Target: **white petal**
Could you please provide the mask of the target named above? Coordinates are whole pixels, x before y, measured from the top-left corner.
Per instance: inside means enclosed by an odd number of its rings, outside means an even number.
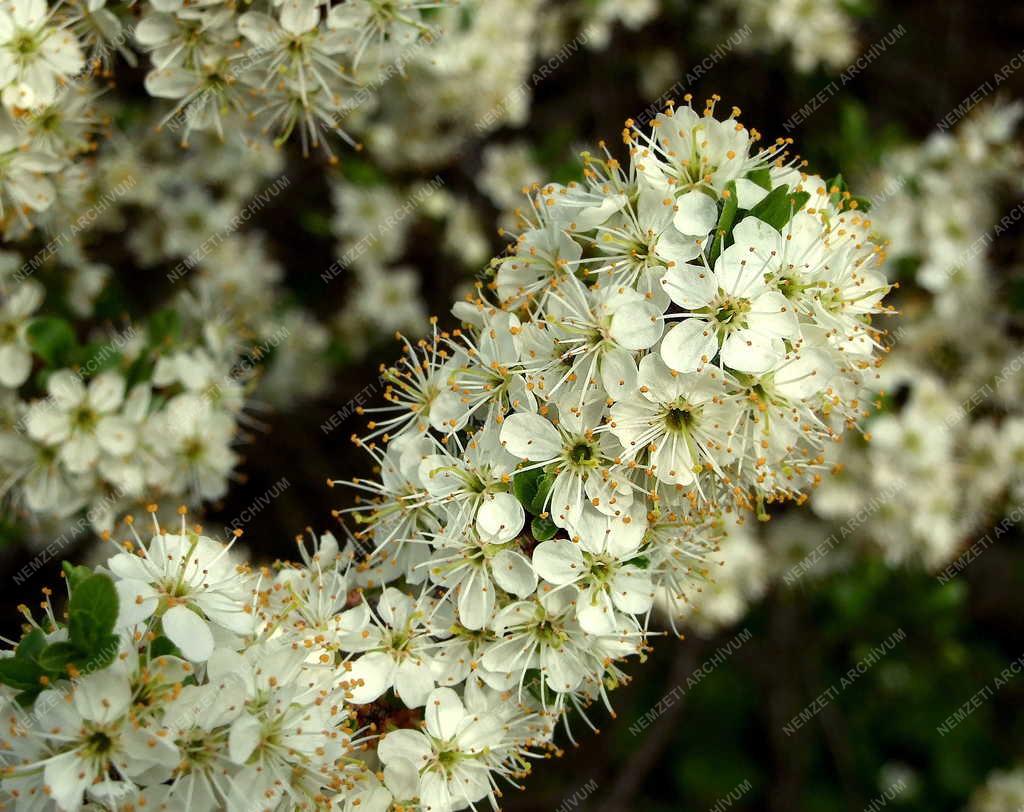
[[[511,493],[496,493],[486,495],[476,515],[476,526],[482,537],[489,541],[500,543],[513,539],[520,533],[525,522],[525,511],[519,501]]]
[[[449,740],[454,738],[462,721],[466,717],[466,712],[462,702],[457,693],[450,688],[442,687],[434,690],[430,695],[426,703],[425,716],[427,730],[430,735],[443,740]]]
[[[707,235],[715,226],[718,221],[718,208],[716,202],[708,195],[699,191],[691,191],[682,195],[676,202],[677,210],[673,219],[673,223],[676,229],[683,234],[701,236]]]
[[[663,322],[660,311],[650,302],[643,301],[628,303],[618,307],[612,317],[608,333],[616,343],[628,350],[644,350],[654,345],[661,336],[663,329]]]
[[[319,6],[317,0],[285,0],[281,6],[280,19],[281,27],[290,33],[296,35],[301,35],[313,29],[319,21]]]
[[[96,438],[103,451],[116,456],[123,456],[132,452],[135,448],[137,440],[136,427],[127,419],[117,416],[106,416],[99,421],[96,430]]]
[[[78,432],[65,441],[58,453],[58,458],[67,466],[68,470],[74,473],[86,473],[95,463],[99,455],[99,443],[94,435]]]
[[[765,188],[754,182],[745,178],[740,178],[735,181],[737,196],[737,202],[738,208],[749,210],[770,193]]]
[[[88,390],[88,402],[97,412],[106,413],[114,411],[122,404],[126,388],[126,383],[124,378],[116,372],[108,371],[101,374],[91,381]]]
[[[632,353],[626,350],[611,348],[602,353],[600,371],[601,383],[609,397],[616,400],[621,400],[631,394],[635,390],[637,375],[637,365]]]
[[[69,410],[78,406],[85,400],[86,390],[79,376],[68,370],[59,370],[51,375],[47,384],[47,390],[55,405],[64,410]]]
[[[781,341],[750,330],[738,330],[727,337],[723,344],[721,357],[724,365],[741,372],[760,374],[767,372],[783,358],[785,350]]]
[[[145,620],[151,616],[159,604],[159,593],[148,583],[138,580],[117,580],[115,584],[119,602],[118,611],[117,628],[124,628],[132,626]]]
[[[0,345],[0,385],[9,388],[15,388],[21,386],[27,379],[31,370],[32,363],[31,354],[24,348],[15,343]]]
[[[661,278],[661,283],[666,293],[674,303],[688,310],[695,310],[706,306],[713,300],[717,292],[717,282],[713,274],[708,269],[698,265],[680,264],[667,270]]]
[[[500,434],[501,443],[510,452],[520,458],[532,461],[548,461],[558,456],[563,448],[560,434],[548,420],[536,414],[516,413],[505,418]]]
[[[470,576],[462,581],[459,588],[458,601],[459,620],[469,629],[481,629],[488,623],[494,610],[495,600],[494,590],[488,578],[478,570],[474,570]]]
[[[229,758],[235,763],[241,765],[245,764],[261,741],[262,736],[260,721],[247,713],[234,720],[229,730],[228,747]]]
[[[399,729],[384,735],[377,747],[377,753],[381,761],[386,764],[393,763],[398,760],[404,760],[410,762],[419,769],[431,758],[432,752],[430,745],[425,735],[417,730],[407,729]]]
[[[98,673],[88,675],[80,679],[74,694],[74,706],[83,719],[102,724],[108,723],[118,719],[126,713],[131,703],[132,692],[130,683],[126,675],[118,669],[110,668]]]
[[[565,540],[549,540],[538,545],[533,552],[533,565],[538,575],[550,583],[557,585],[562,585],[574,582],[584,573],[584,560],[578,544]]]
[[[434,680],[432,675],[430,663],[425,660],[408,659],[397,667],[394,674],[394,685],[396,694],[407,707],[412,708],[421,707],[426,703],[429,692],[434,688]]]
[[[799,333],[799,323],[793,306],[779,291],[766,291],[751,302],[751,308],[748,318],[748,326],[755,331],[782,338],[795,338]]]
[[[530,563],[522,554],[511,550],[503,550],[494,557],[491,563],[492,576],[497,584],[504,590],[513,594],[520,598],[524,598],[533,593],[537,585],[537,575]]]
[[[179,604],[168,609],[162,618],[163,630],[166,635],[182,653],[185,658],[194,662],[206,661],[213,652],[214,644],[213,636],[205,620],[184,605]]]
[[[661,345],[661,355],[668,367],[680,372],[691,372],[701,368],[716,356],[718,349],[718,341],[715,329],[709,322],[701,319],[690,318],[676,325],[668,331]]]
[[[375,700],[391,687],[394,670],[394,662],[390,656],[383,652],[369,652],[353,662],[350,670],[342,672],[341,680],[352,683],[350,701],[355,704],[366,704]]]

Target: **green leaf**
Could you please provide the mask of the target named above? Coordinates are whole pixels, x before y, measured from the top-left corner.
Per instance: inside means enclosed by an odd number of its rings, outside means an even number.
[[[543,513],[545,504],[555,478],[553,474],[547,473],[542,469],[538,468],[517,474],[513,479],[513,493],[523,506],[526,511],[533,515],[539,515]]]
[[[30,660],[36,660],[39,654],[46,646],[46,639],[44,634],[41,629],[33,628],[33,630],[24,636],[18,645],[15,654],[19,659]]]
[[[40,685],[30,689],[23,690],[15,696],[15,700],[22,708],[31,708],[36,699],[42,690],[42,686]]]
[[[841,195],[847,191],[848,191],[848,187],[841,174],[838,174],[827,182],[826,187],[829,191],[830,196],[837,195]]]
[[[74,366],[84,368],[84,372],[91,376],[96,375],[108,369],[114,368],[120,364],[122,357],[121,353],[115,350],[109,342],[96,341],[76,347],[71,356],[71,362]]]
[[[531,531],[535,539],[539,541],[545,541],[554,537],[559,528],[549,519],[542,518],[536,515],[531,522]]]
[[[89,652],[95,651],[104,638],[108,637],[113,630],[118,614],[118,599],[116,590],[111,579],[105,575],[95,574],[83,579],[72,593],[69,605],[69,621],[68,625],[71,642],[82,651]]]
[[[67,664],[75,660],[81,653],[77,647],[71,642],[55,642],[46,647],[39,656],[39,665],[44,669],[61,675],[65,674]]]
[[[40,677],[44,675],[40,665],[31,660],[14,657],[0,659],[0,682],[21,691],[38,691],[41,687],[39,681]]]
[[[68,561],[62,562],[62,569],[71,591],[73,591],[86,579],[92,576],[93,572],[89,567],[74,565]]]
[[[76,345],[76,340],[74,332],[69,322],[59,317],[39,317],[30,323],[26,332],[27,341],[32,350],[51,367],[61,367],[68,366],[71,359],[71,355]]]
[[[780,231],[789,222],[793,215],[801,209],[811,197],[807,192],[792,192],[785,186],[780,186],[773,190],[749,211],[749,215],[759,219]]]
[[[535,494],[529,506],[530,512],[536,515],[540,515],[544,512],[547,499],[556,477],[554,474],[549,472],[544,474],[539,480]]]
[[[76,666],[84,673],[91,673],[106,667],[115,659],[120,647],[120,636],[111,633],[99,639],[95,648],[84,656],[80,655],[76,662]]]
[[[148,320],[147,331],[150,346],[155,347],[166,343],[170,344],[177,340],[181,332],[181,318],[179,313],[171,308],[166,308],[152,314]]]
[[[526,510],[530,510],[537,493],[540,481],[544,475],[543,469],[538,468],[533,469],[515,474],[513,481],[513,493]]]
[[[870,210],[872,205],[870,199],[860,196],[853,196],[848,199],[846,207],[849,208],[855,208],[859,211],[867,214]],[[855,206],[850,204],[855,202]]]
[[[734,181],[730,181],[726,186],[723,196],[723,206],[715,236],[708,258],[708,264],[713,265],[731,239],[732,232],[738,208],[738,197]]]
[[[768,166],[760,169],[751,171],[746,175],[748,179],[767,191],[771,191],[772,187],[772,183],[770,173]]]
[[[150,645],[149,653],[152,660],[162,656],[181,656],[180,652],[170,639],[165,636],[161,635],[154,639]]]

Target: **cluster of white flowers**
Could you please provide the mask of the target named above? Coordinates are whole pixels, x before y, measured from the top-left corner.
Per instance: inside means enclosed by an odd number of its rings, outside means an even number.
[[[629,3],[616,2],[616,0],[563,0],[547,3],[543,10],[543,18],[541,22],[542,52],[550,54],[556,52],[564,43],[573,39],[576,31],[582,32],[587,48],[602,50],[610,44],[615,26],[619,24],[630,30],[640,29],[665,11],[663,0],[635,0]]]
[[[144,329],[133,326],[85,346],[69,361],[63,353],[48,370],[43,397],[18,392],[27,382],[36,356],[67,331],[69,343],[75,340],[67,323],[33,313],[43,299],[43,287],[31,279],[16,286],[5,306],[4,325],[12,340],[4,348],[17,362],[17,375],[8,375],[3,382],[0,427],[0,468],[4,491],[18,511],[26,510],[33,521],[49,517],[68,521],[83,513],[93,529],[108,530],[117,515],[146,495],[198,502],[222,497],[238,458],[231,447],[237,439],[251,364],[240,366],[236,348],[215,354],[209,340],[213,335],[185,336],[172,311],[165,311]]]
[[[4,748],[0,796],[15,809],[129,808],[227,810],[357,809],[366,812],[415,807],[434,812],[463,808],[497,792],[496,777],[514,778],[525,770],[525,755],[550,734],[551,718],[531,696],[518,700],[469,674],[468,641],[453,634],[446,603],[425,596],[415,600],[395,589],[386,589],[372,607],[355,587],[350,559],[327,534],[308,552],[301,542],[302,562],[257,570],[234,562],[232,548],[187,527],[184,514],[175,533],[156,528],[147,543],[136,537],[98,569],[65,566],[70,595],[66,616],[59,618],[46,598],[42,621],[29,620],[19,645],[0,660]],[[401,703],[373,702],[392,687]],[[467,680],[461,695],[444,685]],[[430,667],[447,661],[448,675]]]
[[[990,775],[984,785],[978,788],[971,797],[967,812],[1016,812],[1024,807],[1024,768],[1017,767],[1009,770],[997,770]]]
[[[767,51],[786,48],[791,49],[793,65],[798,71],[808,72],[820,67],[836,70],[846,67],[856,55],[857,43],[856,25],[846,4],[841,0],[742,0],[725,0],[719,7],[719,11],[734,7],[740,26],[750,26],[750,35],[745,37],[740,47],[746,50]]]
[[[544,18],[544,0],[462,0],[457,6],[440,9],[433,24],[445,33],[429,47],[412,54],[404,61],[402,76],[396,76],[376,91],[373,105],[368,105],[352,123],[376,163],[388,167],[424,167],[440,165],[459,153],[467,143],[503,126],[522,125],[526,120],[535,83],[531,74],[539,57],[538,27]]]
[[[1024,458],[1024,415],[1019,406],[1024,387],[1024,345],[1009,335],[1008,299],[1000,289],[988,247],[1019,218],[998,208],[1006,188],[1018,189],[1024,155],[1014,138],[1024,107],[1015,104],[990,106],[962,123],[955,134],[934,134],[918,147],[900,149],[887,158],[883,172],[874,182],[876,224],[896,248],[883,269],[901,285],[901,324],[882,375],[866,396],[883,407],[867,426],[871,441],[846,443],[833,458],[842,471],[825,482],[810,505],[822,517],[840,523],[859,515],[857,534],[875,544],[891,562],[917,561],[932,569],[945,565],[983,527],[992,525],[1024,500],[1020,471]],[[969,348],[962,343],[965,334],[971,337]]]
[[[403,185],[380,178],[358,183],[335,177],[330,183],[335,209],[331,232],[337,239],[336,256],[340,259],[321,277],[332,282],[336,278],[347,287],[347,297],[333,324],[348,355],[359,357],[397,331],[420,331],[427,314],[417,271],[401,260],[412,247],[411,232],[427,226],[437,237],[442,253],[453,261],[450,266],[468,281],[487,261],[492,252],[479,215],[469,200],[448,192],[437,176],[430,181]]]
[[[150,96],[175,101],[160,123],[187,144],[194,132],[246,138],[273,132],[279,144],[296,133],[304,150],[322,146],[330,155],[335,134],[354,143],[346,131],[346,119],[373,95],[372,89],[399,73],[409,53],[424,50],[443,33],[427,19],[445,0],[348,0],[333,5],[314,0],[244,4],[153,2],[134,9],[130,3],[83,2],[79,0],[50,4],[45,0],[12,0],[0,13],[0,221],[6,237],[18,237],[34,225],[47,224],[46,212],[82,177],[74,159],[92,152],[111,125],[101,95],[100,80],[112,79],[117,61],[137,62],[136,50],[148,53],[151,64],[144,85]]]
[[[284,406],[321,393],[328,385],[330,330],[305,311],[289,303],[282,285],[283,270],[270,255],[261,232],[245,228],[257,208],[288,188],[280,156],[273,150],[227,145],[210,155],[166,153],[166,141],[137,132],[138,140],[119,143],[98,158],[94,177],[80,195],[103,200],[85,229],[69,228],[26,260],[12,252],[3,254],[0,293],[0,488],[18,514],[26,514],[30,539],[90,529],[108,530],[117,516],[147,500],[195,505],[223,497],[240,459],[235,449],[250,423],[243,408],[253,400]],[[136,265],[168,267],[169,298],[146,320],[89,329],[60,316],[60,299],[75,303],[75,314],[87,324],[114,273],[91,257],[102,256],[111,234],[120,234],[132,223],[129,239],[120,241]]]
[[[400,581],[447,607],[454,641],[433,668],[451,686],[470,676],[522,699],[534,692],[554,717],[602,698],[624,678],[617,662],[645,654],[648,618],[656,599],[677,608],[713,574],[722,520],[777,500],[798,499],[820,476],[823,447],[861,417],[861,406],[845,398],[875,374],[879,333],[870,323],[889,287],[875,267],[883,253],[869,238],[870,224],[849,192],[800,171],[784,140],[764,149],[733,114],[719,120],[712,100],[701,114],[687,102],[658,116],[651,135],[627,126],[628,170],[611,157],[585,154],[583,183],[534,185],[518,238],[472,295],[453,309],[464,325],[406,346],[406,357],[383,372],[386,404],[361,410],[370,420],[368,434],[352,439],[370,454],[381,477],[348,482],[359,494],[355,505],[338,511],[359,554],[359,582],[376,586]],[[392,662],[411,645],[405,633],[351,664],[372,700],[399,681]]]

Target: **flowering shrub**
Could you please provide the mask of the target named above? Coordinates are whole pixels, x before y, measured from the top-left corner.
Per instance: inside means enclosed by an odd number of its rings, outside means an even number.
[[[659,115],[650,134],[626,124],[627,168],[609,154],[585,155],[583,182],[534,186],[514,244],[455,312],[464,325],[411,345],[398,363],[383,370],[386,404],[366,408],[370,430],[357,440],[379,467],[380,479],[352,479],[356,504],[338,511],[347,537],[342,549],[329,533],[301,553],[301,563],[256,569],[233,561],[233,549],[185,525],[139,537],[97,570],[67,566],[68,610],[60,614],[49,602],[0,666],[8,702],[5,791],[19,806],[150,805],[281,809],[335,807],[384,810],[393,804],[443,812],[495,799],[529,770],[530,757],[551,750],[559,722],[572,738],[570,710],[584,713],[628,678],[621,664],[648,649],[648,619],[657,596],[677,607],[704,578],[724,519],[778,500],[801,499],[823,470],[822,449],[863,413],[856,394],[875,373],[880,335],[871,322],[887,291],[864,206],[841,182],[808,175],[783,139],[766,148],[736,117],[716,118],[712,100],[701,115],[688,102]],[[104,372],[72,401],[59,392],[32,425],[79,427],[65,415],[91,403],[90,432],[58,452],[76,465],[120,439],[121,385]],[[166,361],[185,375],[191,364]]]

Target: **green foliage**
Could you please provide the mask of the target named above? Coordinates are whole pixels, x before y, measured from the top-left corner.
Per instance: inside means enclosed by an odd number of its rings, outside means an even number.
[[[119,637],[113,633],[118,614],[118,596],[112,580],[107,576],[65,563],[63,568],[71,590],[71,597],[68,605],[67,640],[48,643],[42,629],[33,628],[25,634],[17,646],[13,657],[0,659],[0,682],[20,692],[15,699],[24,706],[30,706],[45,686],[72,673],[87,674],[105,667],[112,662],[119,648]]]
[[[147,329],[148,343],[151,348],[155,348],[165,345],[173,345],[180,336],[182,327],[180,314],[174,308],[164,308],[152,314],[147,323]]]
[[[781,186],[774,189],[749,211],[749,215],[759,219],[780,231],[805,204],[811,198],[808,192],[792,192],[785,186]]]
[[[77,343],[73,329],[68,321],[58,317],[44,316],[35,319],[29,324],[26,333],[27,342],[34,352],[51,368],[70,366]]]
[[[553,538],[558,530],[557,526],[548,518],[544,518],[539,516],[534,516],[531,521],[531,532],[535,539],[539,541],[545,541]]]
[[[999,640],[999,628],[979,626],[971,617],[971,594],[968,573],[942,585],[927,571],[897,570],[877,559],[866,559],[839,573],[822,578],[807,577],[793,589],[781,589],[753,609],[742,623],[704,642],[692,638],[680,645],[697,647],[689,679],[643,679],[614,698],[620,721],[614,728],[609,755],[612,764],[628,764],[659,720],[635,735],[628,729],[669,694],[682,706],[672,720],[661,720],[671,731],[651,775],[665,776],[668,785],[648,783],[632,809],[709,809],[747,779],[751,787],[729,807],[738,812],[772,809],[770,797],[789,781],[788,808],[817,812],[866,807],[881,794],[885,767],[900,763],[913,771],[915,787],[898,796],[902,812],[955,812],[994,766],[1012,765],[1024,728],[1012,712],[1024,693],[1024,679],[1015,676],[944,736],[936,728],[1020,656],[1019,646]],[[788,736],[781,727],[822,695],[828,696],[814,716]],[[680,654],[672,645],[657,647],[652,671],[668,676],[670,660]],[[860,674],[856,665],[899,629],[903,636]],[[749,641],[723,659],[715,654],[743,628],[751,630]]]
[[[540,516],[544,511],[544,507],[549,493],[554,481],[554,476],[538,468],[516,474],[513,480],[513,493],[528,513],[534,516]]]
[[[723,195],[722,208],[720,215],[718,228],[708,258],[709,264],[713,264],[721,253],[731,242],[732,232],[738,209],[738,196],[736,190],[735,182],[730,181],[727,185],[725,190],[727,194]]]

